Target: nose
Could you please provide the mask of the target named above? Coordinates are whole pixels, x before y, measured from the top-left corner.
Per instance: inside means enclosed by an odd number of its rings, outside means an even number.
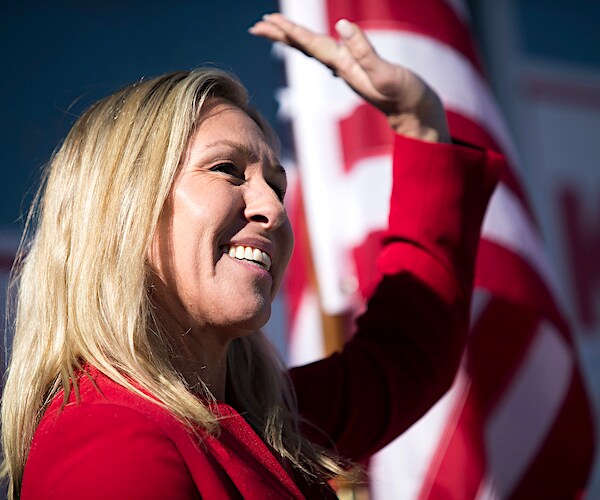
[[[263,179],[258,179],[248,184],[245,194],[245,201],[244,216],[249,221],[257,222],[268,230],[273,230],[278,228],[284,224],[287,220],[287,214],[284,205],[273,188]]]

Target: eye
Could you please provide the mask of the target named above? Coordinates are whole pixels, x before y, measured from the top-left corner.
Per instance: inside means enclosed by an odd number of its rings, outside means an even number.
[[[235,164],[229,162],[225,162],[216,165],[208,169],[213,172],[220,172],[237,178],[244,181],[244,176],[242,172]]]

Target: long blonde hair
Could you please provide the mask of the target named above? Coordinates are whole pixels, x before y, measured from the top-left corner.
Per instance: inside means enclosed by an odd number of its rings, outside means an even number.
[[[183,154],[205,102],[212,98],[225,98],[247,112],[272,139],[271,130],[249,105],[245,88],[232,76],[216,69],[201,69],[188,72],[179,72],[135,83],[96,103],[79,118],[49,164],[43,184],[30,212],[13,279],[15,293],[14,342],[2,403],[3,474],[9,478],[9,498],[18,497],[23,471],[33,436],[46,407],[62,388],[66,402],[71,390],[78,394],[77,373],[87,363],[129,390],[149,399],[147,394],[191,428],[196,425],[211,433],[218,432],[218,418],[196,397],[170,362],[167,336],[153,316],[148,281],[147,250]],[[292,393],[285,372],[260,332],[233,342],[229,354],[228,378],[248,421],[270,446],[310,477],[320,480],[341,470],[336,461],[301,437]]]

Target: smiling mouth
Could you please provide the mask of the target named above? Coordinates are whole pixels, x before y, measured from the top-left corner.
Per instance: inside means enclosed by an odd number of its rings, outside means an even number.
[[[231,257],[240,260],[248,261],[258,265],[268,271],[270,270],[272,262],[270,257],[266,252],[254,247],[238,245],[230,245],[224,247],[224,251]]]

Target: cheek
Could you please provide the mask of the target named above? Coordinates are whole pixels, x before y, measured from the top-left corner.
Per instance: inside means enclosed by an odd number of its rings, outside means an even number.
[[[234,213],[238,212],[242,203],[240,190],[221,179],[203,179],[185,183],[181,182],[174,192],[172,218],[178,230],[196,231],[200,228],[211,230],[216,230],[232,218]]]
[[[172,255],[172,260],[178,284],[198,288],[198,280],[209,279],[216,273],[215,266],[221,254],[219,246],[231,236],[235,231],[239,230],[239,225],[235,221],[237,209],[235,192],[220,183],[213,182],[203,186],[203,190],[179,190],[174,197],[174,208],[172,218],[171,238],[170,242]]]
[[[181,192],[176,192],[167,201],[159,218],[147,255],[149,266],[156,276],[171,290],[177,290],[181,284],[181,280],[187,275],[196,271],[198,257],[201,253],[200,246],[203,236],[202,231],[207,229],[205,221],[210,211],[209,206],[197,204],[191,196],[180,196]]]
[[[192,257],[194,253],[205,249],[207,237],[212,228],[211,219],[213,219],[214,210],[211,206],[211,200],[209,196],[201,200],[197,197],[191,196],[184,192],[175,197],[170,241],[173,253],[179,261],[185,256]]]

